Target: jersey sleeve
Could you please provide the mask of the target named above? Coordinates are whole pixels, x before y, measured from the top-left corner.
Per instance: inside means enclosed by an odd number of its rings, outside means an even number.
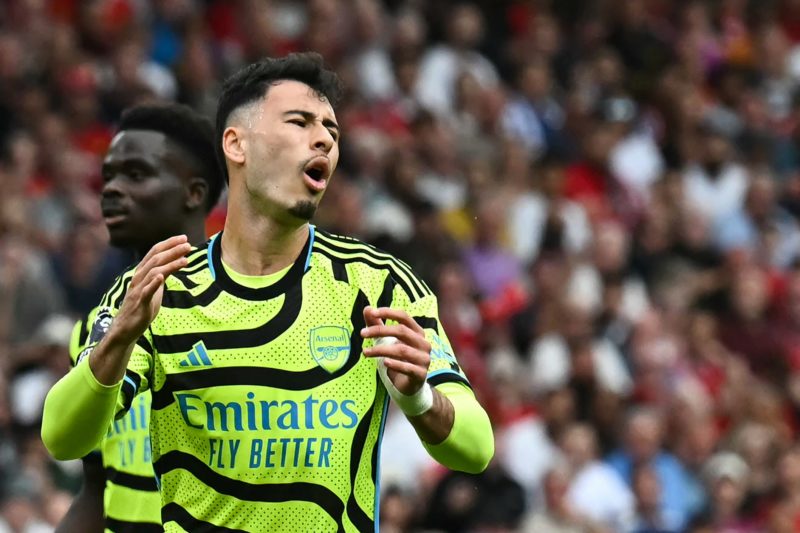
[[[149,389],[150,382],[149,378],[153,360],[152,335],[150,328],[137,341],[132,351],[122,383],[115,412],[115,418],[120,418],[128,411],[136,395]],[[76,365],[85,360],[106,334],[121,305],[133,274],[135,270],[131,269],[119,278],[104,296],[99,307],[90,314],[91,320],[88,330],[87,343],[78,356]]]
[[[83,317],[74,325],[70,339],[69,348],[70,368],[74,367],[77,361],[77,359],[84,346],[84,342],[81,338],[86,330],[86,325],[87,317]]]
[[[494,437],[491,423],[487,414],[475,397],[468,379],[459,364],[438,316],[438,305],[436,297],[430,291],[426,291],[423,296],[413,301],[400,286],[395,286],[393,296],[392,307],[403,309],[424,329],[426,337],[431,345],[431,360],[428,372],[428,383],[452,403],[454,411],[454,422],[449,434],[445,440],[435,445],[422,441],[423,446],[436,461],[450,469],[471,473],[479,473],[486,469],[494,454]]]
[[[88,346],[90,331],[100,307],[95,307],[79,320],[74,325],[70,340],[69,346],[70,368],[74,367],[82,351]]]
[[[85,347],[88,340],[89,332],[89,328],[93,322],[97,312],[98,308],[94,308],[86,315],[75,323],[71,336],[69,346],[70,367],[73,368],[77,362],[78,358]],[[101,449],[99,446],[83,458],[84,461],[98,462],[102,462]]]
[[[132,269],[121,276],[102,299],[87,334],[85,346],[79,350],[79,341],[74,342],[76,352],[74,368],[55,384],[48,394],[45,402],[42,427],[42,439],[47,448],[56,459],[78,459],[90,453],[101,441],[114,417],[120,417],[128,410],[135,395],[147,389],[152,359],[152,342],[149,332],[141,337],[135,345],[124,377],[121,382],[111,385],[105,385],[98,382],[91,370],[88,357],[106,334],[121,303],[133,273]]]
[[[469,381],[458,362],[446,333],[439,319],[438,310],[438,300],[432,292],[427,292],[421,297],[412,301],[409,296],[400,285],[394,287],[392,307],[405,310],[424,330],[426,338],[431,346],[431,360],[428,372],[428,381],[433,387],[446,383],[459,383],[471,389]]]

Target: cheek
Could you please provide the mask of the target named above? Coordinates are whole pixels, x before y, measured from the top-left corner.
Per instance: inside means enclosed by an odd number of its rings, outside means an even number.
[[[163,184],[158,184],[141,188],[131,195],[136,203],[145,213],[160,213],[171,212],[179,209],[183,203],[182,187],[176,183],[171,183],[167,185]]]

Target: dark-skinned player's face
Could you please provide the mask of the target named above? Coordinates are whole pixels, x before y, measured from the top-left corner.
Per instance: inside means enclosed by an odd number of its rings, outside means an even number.
[[[191,167],[185,163],[186,154],[162,133],[149,130],[125,130],[116,135],[112,141],[102,166],[103,186],[101,198],[101,207],[112,245],[123,248],[145,251],[161,240],[182,232],[186,213],[186,183],[191,173]]]

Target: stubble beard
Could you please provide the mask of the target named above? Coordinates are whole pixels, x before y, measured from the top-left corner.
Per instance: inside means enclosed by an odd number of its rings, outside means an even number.
[[[316,204],[307,200],[303,200],[296,203],[288,210],[291,215],[299,219],[306,221],[310,221],[313,217],[317,208]]]

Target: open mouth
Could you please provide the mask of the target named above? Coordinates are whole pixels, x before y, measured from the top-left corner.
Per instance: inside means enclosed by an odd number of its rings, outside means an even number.
[[[314,192],[320,192],[324,190],[327,184],[330,170],[330,164],[327,158],[319,156],[308,162],[304,168],[304,175],[306,186]]]
[[[323,173],[322,169],[318,168],[308,168],[305,173],[315,181],[321,181],[323,178]]]

